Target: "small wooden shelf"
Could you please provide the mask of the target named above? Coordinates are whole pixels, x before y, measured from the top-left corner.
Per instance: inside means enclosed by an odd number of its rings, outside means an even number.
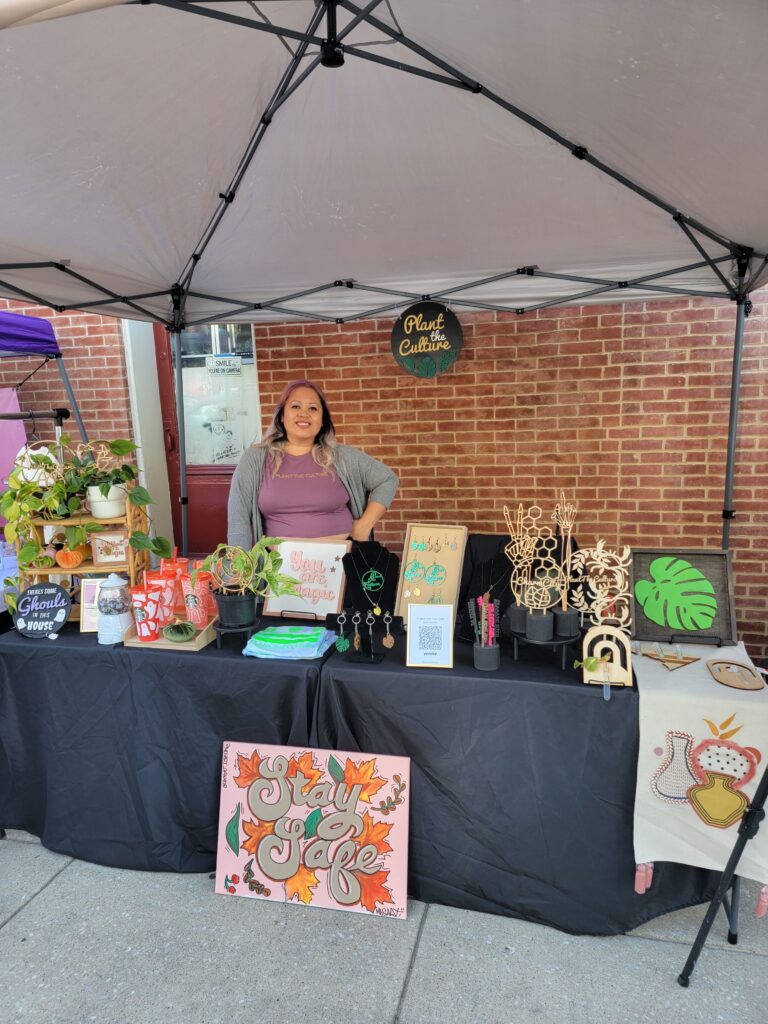
[[[77,577],[86,576],[107,575],[113,572],[127,574],[131,586],[137,585],[143,571],[149,567],[149,551],[133,549],[129,544],[127,551],[127,561],[96,565],[91,559],[83,561],[76,568],[64,568],[57,565],[47,568],[19,569],[19,577],[22,590],[33,583],[54,576],[68,577],[72,580]],[[129,540],[133,533],[139,531],[146,532],[148,528],[148,517],[143,507],[134,505],[126,499],[125,512],[122,516],[100,519],[86,512],[76,514],[68,518],[53,518],[35,517],[30,520],[31,529],[41,546],[45,547],[44,532],[45,527],[62,530],[68,526],[81,526],[88,523],[97,523],[106,527],[123,528],[128,534]],[[17,556],[22,543],[20,538],[16,542]],[[77,606],[73,606],[72,619],[76,617],[74,613]]]
[[[88,514],[78,514],[65,518],[53,518],[35,517],[30,519],[31,526],[40,527],[58,527],[75,526],[90,523],[124,525],[126,522],[126,514],[117,517],[103,518],[96,518],[92,515]],[[138,506],[129,506],[134,510]]]
[[[76,568],[64,568],[58,565],[48,568],[36,568],[25,573],[25,575],[45,576],[56,575],[98,575],[124,572],[130,572],[130,565],[126,562],[95,565],[91,560],[81,562]]]

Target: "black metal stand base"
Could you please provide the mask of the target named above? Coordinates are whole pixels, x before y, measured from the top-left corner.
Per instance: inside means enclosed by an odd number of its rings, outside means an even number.
[[[364,664],[378,664],[384,659],[384,655],[375,653],[367,654],[363,652],[355,652],[355,653],[345,655],[345,660],[349,662]]]
[[[764,804],[768,793],[768,767],[766,767],[752,802],[745,812],[738,830],[738,836],[726,866],[721,876],[714,896],[707,911],[683,969],[677,980],[682,987],[689,987],[690,978],[721,904],[723,905],[729,918],[728,942],[734,946],[738,940],[738,921],[739,881],[736,875],[736,869],[747,842],[757,834],[760,823],[765,816]],[[728,903],[727,892],[733,886],[732,900]]]
[[[216,633],[216,645],[217,649],[221,649],[222,645],[222,637],[231,634],[239,634],[244,638],[242,642],[247,643],[251,636],[255,632],[256,626],[234,627],[225,627],[220,625],[219,620],[214,620],[213,627]]]
[[[512,632],[511,637],[513,641],[513,657],[514,661],[518,661],[519,657],[519,644],[542,647],[550,647],[553,652],[560,650],[560,665],[562,671],[566,671],[568,647],[576,645],[579,641],[579,637],[561,638],[563,637],[554,637],[548,640],[534,640],[529,638],[524,634]]]

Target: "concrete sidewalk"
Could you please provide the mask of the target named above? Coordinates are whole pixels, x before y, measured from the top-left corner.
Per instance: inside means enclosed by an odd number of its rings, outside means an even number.
[[[0,1021],[4,1024],[299,1024],[582,1024],[695,1024],[764,1024],[768,1019],[768,919],[756,919],[752,911],[758,886],[745,883],[738,947],[727,946],[725,916],[718,920],[686,991],[676,981],[705,910],[702,906],[662,917],[626,936],[610,938],[574,937],[522,921],[412,902],[406,922],[248,900],[216,897],[208,875],[151,874],[98,867],[49,852],[25,833],[11,832],[0,844]]]

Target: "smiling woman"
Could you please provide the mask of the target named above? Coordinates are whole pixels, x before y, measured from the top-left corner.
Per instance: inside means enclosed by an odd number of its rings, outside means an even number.
[[[364,541],[393,500],[398,484],[397,476],[381,462],[354,448],[337,443],[330,411],[321,389],[310,381],[303,380],[287,385],[279,401],[271,424],[262,441],[245,452],[233,476],[228,505],[228,543],[248,549],[263,535],[292,539],[351,539]]]

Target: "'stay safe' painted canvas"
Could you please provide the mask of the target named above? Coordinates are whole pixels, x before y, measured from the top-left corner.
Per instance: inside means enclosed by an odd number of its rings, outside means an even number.
[[[234,895],[405,919],[407,911],[407,870],[410,770],[409,758],[295,747],[225,742],[223,750],[216,878],[216,893]]]

